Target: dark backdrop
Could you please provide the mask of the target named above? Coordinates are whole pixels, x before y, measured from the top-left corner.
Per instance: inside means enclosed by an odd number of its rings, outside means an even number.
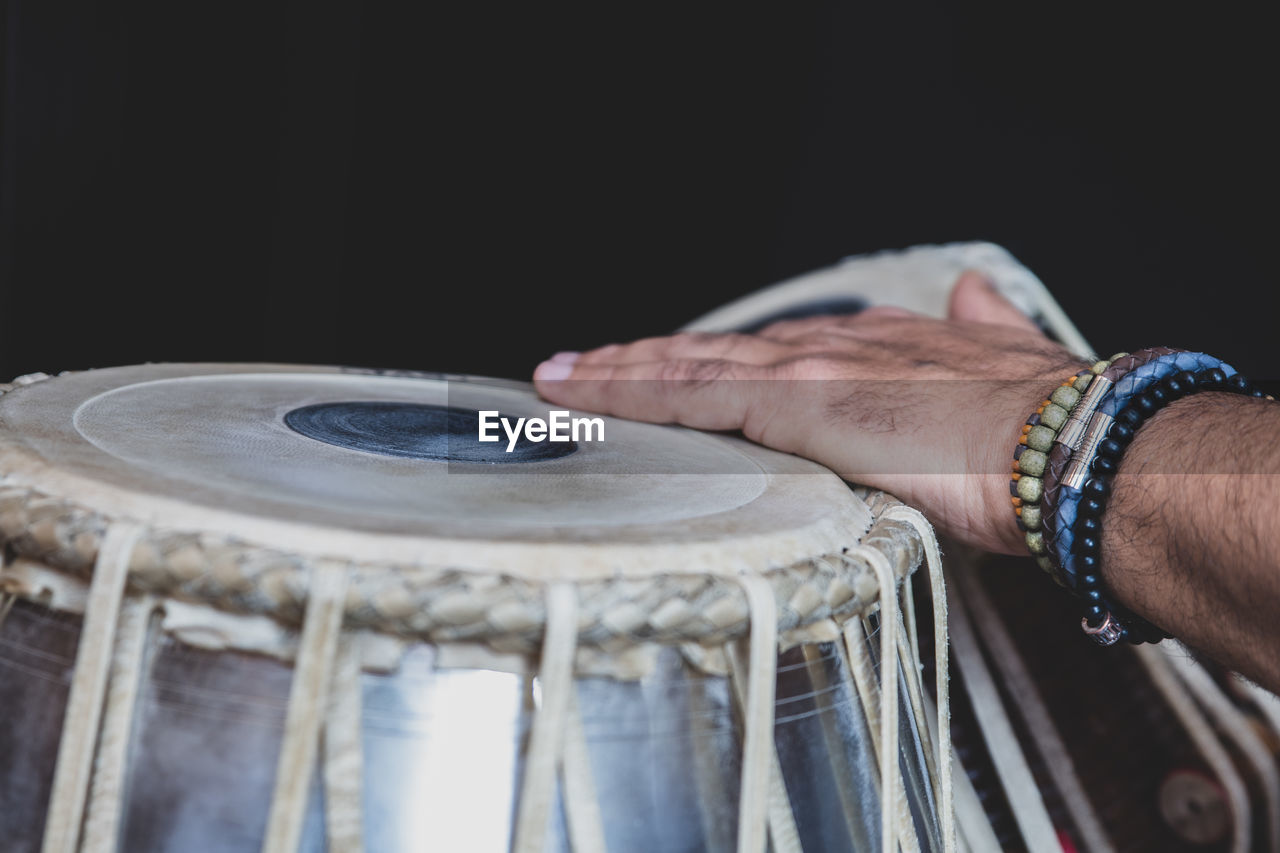
[[[471,11],[406,13],[435,5],[269,0],[248,4],[165,0],[3,0],[3,145],[0,149],[0,376],[158,360],[272,360],[436,369],[521,377],[550,352],[661,332],[743,292],[855,253],[925,242],[984,239],[1002,243],[1038,273],[1100,351],[1162,343],[1209,349],[1261,379],[1280,377],[1274,328],[1277,63],[1272,22],[1246,5],[1029,4],[1024,2],[791,3],[756,12],[725,4],[468,5]]]

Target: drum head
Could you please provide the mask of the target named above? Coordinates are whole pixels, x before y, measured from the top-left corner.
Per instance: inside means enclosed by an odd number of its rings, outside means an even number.
[[[603,417],[603,439],[556,442],[519,440],[511,449],[500,425],[490,432],[498,442],[478,442],[479,411],[496,411],[508,419],[547,417],[552,409],[528,384],[457,376],[388,374],[305,366],[253,365],[147,365],[76,373],[20,387],[0,398],[0,475],[5,485],[106,520],[131,519],[158,530],[218,535],[289,553],[371,562],[447,565],[546,580],[689,571],[721,573],[766,569],[853,546],[870,524],[870,513],[837,477],[821,467],[738,439]]]

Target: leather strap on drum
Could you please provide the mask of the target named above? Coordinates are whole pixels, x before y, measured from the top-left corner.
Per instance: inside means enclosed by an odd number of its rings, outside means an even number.
[[[948,622],[947,617],[947,598],[939,545],[931,525],[919,511],[905,505],[897,505],[886,511],[885,517],[905,521],[915,528],[923,543],[930,584],[935,660],[935,678],[937,698],[937,756],[935,768],[940,800],[939,807],[944,849],[947,853],[954,853],[956,846],[953,782],[950,770],[952,751],[950,723]],[[913,688],[913,695],[923,695],[923,691]],[[905,594],[909,595],[909,584],[904,584]],[[913,663],[918,666],[918,649]],[[913,647],[917,633],[912,631]]]
[[[566,825],[572,850],[584,853],[607,850],[601,811],[592,773],[585,730],[576,694],[570,692],[562,761],[563,797]]]
[[[1030,850],[1052,850],[1060,847],[1057,835],[1000,699],[997,687],[986,665],[969,615],[961,601],[957,582],[963,576],[953,575],[953,582],[948,588],[952,630],[951,635],[958,667],[967,688],[982,735],[1024,841]]]
[[[1252,847],[1250,796],[1243,780],[1237,771],[1230,755],[1173,671],[1165,652],[1159,646],[1143,645],[1135,647],[1136,655],[1198,749],[1224,791],[1232,817],[1232,832],[1231,853],[1247,853]]]
[[[898,759],[898,713],[897,648],[898,616],[896,579],[886,557],[877,550],[860,545],[851,552],[866,561],[876,573],[880,591],[880,613],[881,707],[880,732],[881,756],[881,850],[892,851],[897,850],[897,824],[895,818],[896,804],[900,789],[900,771]]]
[[[79,839],[120,611],[131,555],[142,531],[138,525],[121,521],[108,529],[98,553],[65,716],[44,835],[42,853],[75,853]]]
[[[1215,723],[1225,739],[1233,743],[1240,758],[1240,762],[1251,769],[1264,794],[1260,799],[1267,816],[1266,848],[1270,850],[1280,850],[1280,817],[1276,814],[1280,806],[1280,773],[1269,748],[1254,728],[1252,722],[1223,691],[1207,670],[1195,661],[1187,649],[1174,640],[1159,646],[1174,672],[1178,675],[1205,712]]]
[[[296,853],[305,811],[342,622],[348,571],[346,565],[322,564],[312,571],[312,583],[291,687],[283,741],[277,766],[275,786],[263,849],[264,853]]]
[[[327,853],[363,853],[363,794],[362,781],[364,777],[360,646],[356,636],[346,634],[339,640],[324,725],[324,765],[323,769],[324,805]]]
[[[777,645],[777,609],[771,585],[761,576],[745,575],[739,579],[747,597],[750,619],[747,696],[745,707],[744,737],[737,848],[740,853],[764,853],[766,846],[766,832],[771,781],[776,757],[773,735]]]
[[[155,598],[145,596],[125,598],[121,611],[112,664],[109,686],[89,797],[81,853],[112,853],[116,851],[124,800],[130,743],[134,723],[136,703],[147,674],[148,647],[154,637],[151,618],[155,610]]]
[[[990,598],[970,572],[962,592],[982,634],[982,640],[1010,694],[1019,698],[1012,706],[1021,717],[1031,736],[1031,743],[1040,755],[1044,768],[1053,781],[1086,849],[1095,853],[1115,853],[1115,848],[1089,798],[1071,755],[1052,719],[1048,708]]]
[[[577,595],[572,583],[555,583],[547,588],[545,600],[547,629],[543,646],[539,677],[541,688],[541,705],[533,720],[520,796],[512,853],[535,853],[543,848],[556,785],[556,773],[563,751],[564,731],[573,689],[573,663],[577,637]]]
[[[1269,723],[1272,737],[1280,740],[1280,697],[1250,681],[1242,676],[1235,675],[1236,685],[1245,693],[1250,696],[1258,710]]]

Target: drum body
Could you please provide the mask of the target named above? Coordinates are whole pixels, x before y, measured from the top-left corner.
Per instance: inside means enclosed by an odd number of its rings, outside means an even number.
[[[363,672],[359,680],[362,771],[359,781],[366,851],[456,850],[501,852],[510,846],[537,683],[535,672],[441,666],[439,647],[416,643],[402,650],[391,670]],[[289,663],[262,653],[198,647],[158,629],[136,712],[120,838],[120,850],[232,852],[261,850],[270,807],[292,673]],[[734,850],[742,750],[741,716],[729,677],[703,672],[675,649],[661,649],[642,678],[579,677],[575,687],[594,798],[609,851]],[[880,835],[879,763],[844,650],[835,642],[790,649],[779,658],[775,732],[779,758],[804,851],[874,850]],[[15,604],[0,631],[0,707],[4,707],[0,747],[6,757],[0,775],[6,851],[39,851],[81,620],[26,601]],[[910,705],[903,699],[900,761],[917,830],[931,850],[937,846],[936,792],[931,789]],[[326,851],[324,766],[312,778],[300,849]],[[570,851],[563,781],[559,785],[547,849]]]
[[[899,584],[921,560],[918,528],[890,516],[897,503],[882,495],[858,496],[825,469],[736,440],[607,419],[600,444],[478,446],[474,429],[478,411],[529,416],[541,405],[525,385],[487,380],[263,365],[159,365],[79,373],[15,389],[0,399],[0,534],[7,546],[0,636],[0,824],[8,850],[246,851],[251,850],[757,850],[767,833],[778,850],[875,850],[888,825],[914,849],[943,849],[936,757],[918,684],[918,655],[897,606]],[[887,649],[893,676],[883,693]]]

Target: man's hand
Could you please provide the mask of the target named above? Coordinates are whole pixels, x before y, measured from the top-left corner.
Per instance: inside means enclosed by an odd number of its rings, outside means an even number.
[[[707,430],[739,430],[752,441],[818,461],[848,480],[882,489],[921,509],[945,534],[983,549],[1012,553],[1026,552],[1009,503],[1008,485],[1012,454],[1023,422],[1044,396],[1085,363],[1045,337],[1032,322],[999,295],[980,274],[966,272],[953,288],[947,321],[929,318],[896,308],[871,308],[855,315],[782,321],[753,334],[683,334],[603,347],[583,354],[563,353],[540,365],[533,376],[540,394],[557,404],[651,422],[676,423]]]
[[[1044,336],[976,274],[966,273],[953,290],[948,320],[929,319],[897,308],[873,308],[856,315],[780,322],[755,335],[680,335],[555,357],[537,368],[535,382],[542,395],[559,404],[655,422],[675,422],[704,429],[739,430],[761,444],[815,459],[849,480],[884,489],[922,510],[945,534],[980,548],[1017,554],[1026,552],[1009,504],[1010,459],[1023,422],[1040,400],[1085,364]],[[1280,448],[1280,404],[1226,393],[1205,393],[1172,402],[1142,426],[1121,461],[1103,522],[1102,571],[1107,587],[1133,611],[1274,691],[1280,691]]]

